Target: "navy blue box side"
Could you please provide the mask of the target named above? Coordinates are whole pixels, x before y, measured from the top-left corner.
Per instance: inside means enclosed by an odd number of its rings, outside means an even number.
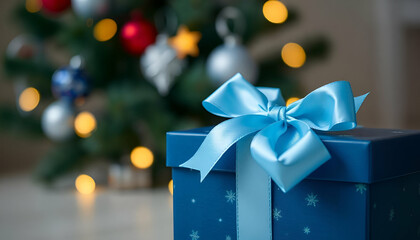
[[[411,240],[420,239],[420,173],[414,173],[400,177],[374,183],[370,185],[370,202],[369,206],[370,210],[370,240],[387,240],[404,239]]]
[[[276,207],[278,219],[273,220],[275,234],[274,239],[306,239],[306,229],[316,239],[335,239],[342,234],[349,239],[390,240],[397,239],[420,239],[420,171],[420,134],[407,132],[403,134],[393,130],[358,129],[366,134],[338,135],[328,134],[320,136],[332,156],[331,159],[285,195],[273,183],[273,217]],[[235,146],[230,149],[210,173],[203,183],[200,183],[198,171],[178,167],[195,153],[211,128],[203,128],[167,134],[167,165],[173,168],[174,190],[174,209],[175,239],[187,239],[196,233],[204,239],[208,236],[235,239],[235,208],[229,197],[234,195],[235,183],[234,172]],[[323,232],[327,227],[318,226],[320,215],[327,226],[333,226],[334,231]],[[316,205],[309,205],[308,199],[312,196],[317,197]],[[293,232],[284,231],[294,228]],[[204,226],[211,222],[211,227]],[[381,133],[374,135],[371,131]]]
[[[395,177],[401,176],[420,171],[420,134],[412,135],[401,137],[397,137],[390,139],[385,139],[372,142],[372,171],[373,177],[372,181],[375,182]]]

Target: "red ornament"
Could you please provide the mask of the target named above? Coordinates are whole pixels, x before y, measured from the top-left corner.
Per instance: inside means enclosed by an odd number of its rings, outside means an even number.
[[[155,27],[149,22],[141,18],[135,19],[124,24],[121,31],[121,41],[124,48],[130,54],[139,56],[144,52],[147,47],[155,42],[157,33]]]
[[[65,10],[71,6],[71,0],[42,0],[42,6],[47,12],[52,13],[59,13]]]

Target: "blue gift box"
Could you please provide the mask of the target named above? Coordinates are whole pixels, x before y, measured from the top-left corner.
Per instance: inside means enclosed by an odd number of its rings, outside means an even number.
[[[357,240],[420,239],[420,131],[357,128],[349,131],[318,133],[332,158],[288,192],[284,194],[273,182],[271,203],[272,209],[272,239]],[[195,153],[211,128],[202,128],[192,130],[167,133],[167,165],[173,168],[174,192],[174,240],[196,240],[216,239],[229,240],[237,238],[236,220],[236,196],[235,173],[236,145],[232,146],[223,156],[204,181],[200,184],[200,175],[198,171],[178,167]]]

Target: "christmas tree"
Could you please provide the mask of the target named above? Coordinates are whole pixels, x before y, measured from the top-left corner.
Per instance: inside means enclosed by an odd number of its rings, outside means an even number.
[[[2,128],[41,137],[49,137],[54,143],[54,147],[40,162],[35,175],[43,181],[52,182],[64,173],[81,168],[87,163],[100,159],[120,163],[125,156],[133,155],[133,149],[144,150],[143,154],[154,154],[152,168],[154,184],[165,183],[170,179],[170,172],[165,167],[165,132],[215,124],[221,120],[205,112],[200,103],[219,86],[236,72],[241,72],[247,80],[256,85],[281,88],[285,99],[300,96],[299,90],[292,73],[309,62],[325,55],[328,45],[323,38],[296,39],[295,43],[286,43],[278,57],[257,61],[251,56],[246,46],[255,39],[272,31],[278,31],[298,20],[298,14],[279,1],[229,1],[228,5],[220,1],[190,0],[156,1],[110,0],[25,0],[13,14],[13,19],[19,23],[24,34],[15,38],[10,44],[5,55],[4,66],[10,80],[14,81],[19,91],[17,108],[9,106],[0,106]],[[47,50],[68,56],[69,65],[61,66],[48,57]],[[85,104],[91,98],[99,99],[101,104],[90,109]],[[49,106],[43,109],[39,101]]]

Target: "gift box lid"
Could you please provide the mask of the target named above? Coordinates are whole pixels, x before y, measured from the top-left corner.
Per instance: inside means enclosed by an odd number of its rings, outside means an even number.
[[[323,142],[327,148],[332,158],[306,178],[309,179],[335,181],[355,182],[362,183],[372,183],[417,172],[420,171],[420,131],[412,130],[401,130],[379,129],[359,127],[351,130],[335,132],[317,132]],[[212,127],[207,127],[183,131],[167,132],[167,167],[177,167],[189,159],[197,150]],[[235,160],[236,155],[235,146],[232,146],[223,156],[215,166],[212,171],[220,171],[235,172]]]

